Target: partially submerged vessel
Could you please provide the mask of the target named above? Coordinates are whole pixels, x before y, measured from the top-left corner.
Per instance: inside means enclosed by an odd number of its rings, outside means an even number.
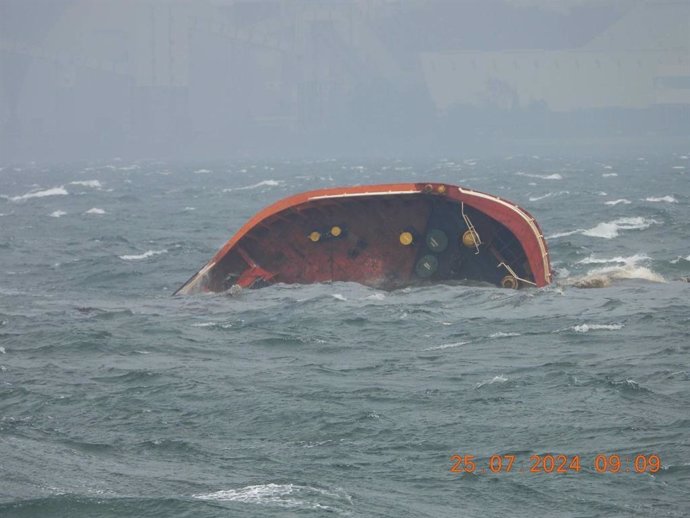
[[[514,289],[524,286],[543,287],[551,282],[552,275],[546,242],[538,224],[528,212],[511,202],[496,196],[444,183],[400,183],[323,189],[297,194],[274,203],[251,218],[207,263],[175,293],[220,292],[241,288],[257,288],[275,283],[304,284],[340,281],[349,281],[387,290],[409,286],[452,281],[476,281]]]

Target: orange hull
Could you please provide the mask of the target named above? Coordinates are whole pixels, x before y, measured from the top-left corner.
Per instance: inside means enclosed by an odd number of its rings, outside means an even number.
[[[263,286],[274,283],[309,283],[349,281],[384,289],[457,280],[479,281],[515,288],[524,285],[545,286],[551,282],[551,270],[546,242],[537,223],[528,212],[514,204],[498,197],[452,185],[435,183],[402,183],[315,190],[295,195],[276,202],[255,215],[221,248],[207,264],[176,292],[183,294],[208,291],[219,292],[238,286],[243,288]]]

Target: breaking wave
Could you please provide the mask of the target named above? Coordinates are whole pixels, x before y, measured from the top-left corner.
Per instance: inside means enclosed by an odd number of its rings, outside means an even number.
[[[164,249],[162,250],[148,250],[142,254],[134,255],[125,255],[119,256],[120,259],[129,261],[132,260],[139,260],[146,259],[153,256],[163,254],[168,252]]]
[[[556,173],[548,175],[543,175],[533,174],[521,172],[517,172],[516,175],[521,176],[532,178],[536,178],[548,180],[560,180],[563,178],[560,174]]]
[[[229,192],[243,190],[249,190],[254,189],[265,186],[269,186],[271,187],[281,185],[283,182],[275,180],[266,180],[247,186],[235,188],[229,188],[223,189],[223,192]]]
[[[645,266],[641,266],[639,263],[649,260],[649,257],[640,254],[636,254],[629,257],[619,256],[607,259],[591,256],[580,261],[579,264],[610,264],[610,266],[605,266],[593,269],[588,272],[584,275],[564,279],[563,284],[581,288],[598,288],[610,286],[613,281],[620,280],[638,279],[653,282],[663,283],[666,280],[662,276]]]
[[[94,207],[86,211],[85,214],[102,215],[106,213],[106,211],[100,208],[98,208]]]
[[[97,180],[86,180],[84,181],[74,181],[70,182],[70,185],[75,185],[94,188],[96,189],[100,189],[102,188],[102,184]]]
[[[502,375],[498,375],[493,378],[492,379],[483,381],[476,384],[474,388],[478,389],[486,385],[491,385],[495,383],[504,383],[508,381],[508,378]]]
[[[606,201],[605,204],[607,205],[614,206],[620,204],[624,204],[626,205],[631,203],[632,202],[626,199],[618,199],[616,200]]]
[[[608,239],[616,238],[621,230],[642,230],[647,228],[654,224],[660,223],[653,219],[638,217],[624,217],[608,222],[600,223],[593,228],[582,231],[583,235],[591,237],[598,237]]]
[[[569,329],[579,333],[586,333],[590,331],[597,330],[619,330],[623,328],[624,324],[617,323],[613,324],[590,324],[584,323],[584,324],[572,326]]]
[[[58,218],[62,216],[67,214],[67,212],[60,210],[56,210],[50,214],[50,217]]]
[[[278,484],[271,483],[267,484],[246,486],[241,488],[225,490],[210,493],[193,495],[193,497],[200,500],[234,502],[262,505],[277,506],[287,508],[299,508],[329,511],[335,511],[333,505],[351,504],[351,497],[340,490],[331,490],[294,484]],[[320,500],[326,503],[322,503],[314,500]]]
[[[659,202],[674,203],[678,203],[678,200],[674,197],[670,195],[665,195],[667,196],[657,197],[647,197],[644,201],[651,202]]]
[[[467,344],[470,342],[464,341],[460,341],[462,342],[451,343],[434,346],[423,349],[423,351],[440,350],[451,348],[459,347]]]
[[[546,194],[541,196],[529,197],[529,201],[533,201],[531,202],[537,201],[551,197],[560,196],[560,195],[569,194],[569,191],[561,191],[557,192],[550,192]]]
[[[10,197],[9,200],[14,202],[21,201],[33,198],[39,198],[51,196],[62,195],[67,195],[70,193],[63,187],[65,186],[60,186],[40,191],[36,191],[30,192],[26,194],[18,196]]]

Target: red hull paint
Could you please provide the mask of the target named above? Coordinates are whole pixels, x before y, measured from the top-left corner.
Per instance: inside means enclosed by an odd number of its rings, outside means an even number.
[[[541,287],[551,283],[551,272],[547,248],[542,232],[531,214],[516,205],[498,197],[452,185],[435,183],[401,183],[324,189],[297,194],[279,201],[257,213],[222,247],[204,267],[176,292],[185,294],[200,291],[223,291],[235,284],[242,287],[256,287],[274,282],[299,283],[350,281],[390,289],[418,283],[460,279],[474,279],[497,283],[498,275],[508,274],[516,276],[521,282]],[[468,252],[457,240],[467,228],[466,221],[472,221],[482,241],[476,254]],[[431,254],[424,240],[431,229],[439,229],[450,238],[447,250]],[[431,275],[422,277],[414,269],[421,259],[430,255],[437,267]],[[399,242],[400,233],[408,230],[414,235],[414,243],[408,247]],[[315,242],[309,239],[310,232],[317,232],[324,236]],[[329,231],[334,225],[343,231],[339,236],[330,235]],[[462,212],[472,219],[463,219]]]

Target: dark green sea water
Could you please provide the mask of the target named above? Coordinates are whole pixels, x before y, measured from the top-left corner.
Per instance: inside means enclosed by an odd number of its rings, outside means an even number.
[[[339,516],[368,517],[531,516],[687,516],[690,510],[690,284],[679,279],[690,275],[690,149],[663,156],[571,160],[545,157],[505,157],[495,160],[263,162],[180,164],[141,161],[60,165],[0,164],[0,440],[0,517],[188,517]],[[444,181],[501,195],[532,211],[547,235],[558,283],[545,289],[510,290],[447,285],[383,292],[352,284],[272,287],[231,296],[170,297],[255,211],[286,195],[317,187],[408,180]],[[529,471],[531,455],[580,455],[581,470],[561,474]],[[597,473],[593,461],[598,454],[619,454],[625,463],[620,473]],[[659,455],[663,467],[657,473],[628,471],[637,455]],[[493,454],[517,456],[511,473],[493,473],[486,468]],[[450,473],[452,454],[475,455],[475,473]],[[604,288],[582,289],[573,285],[594,280]]]

